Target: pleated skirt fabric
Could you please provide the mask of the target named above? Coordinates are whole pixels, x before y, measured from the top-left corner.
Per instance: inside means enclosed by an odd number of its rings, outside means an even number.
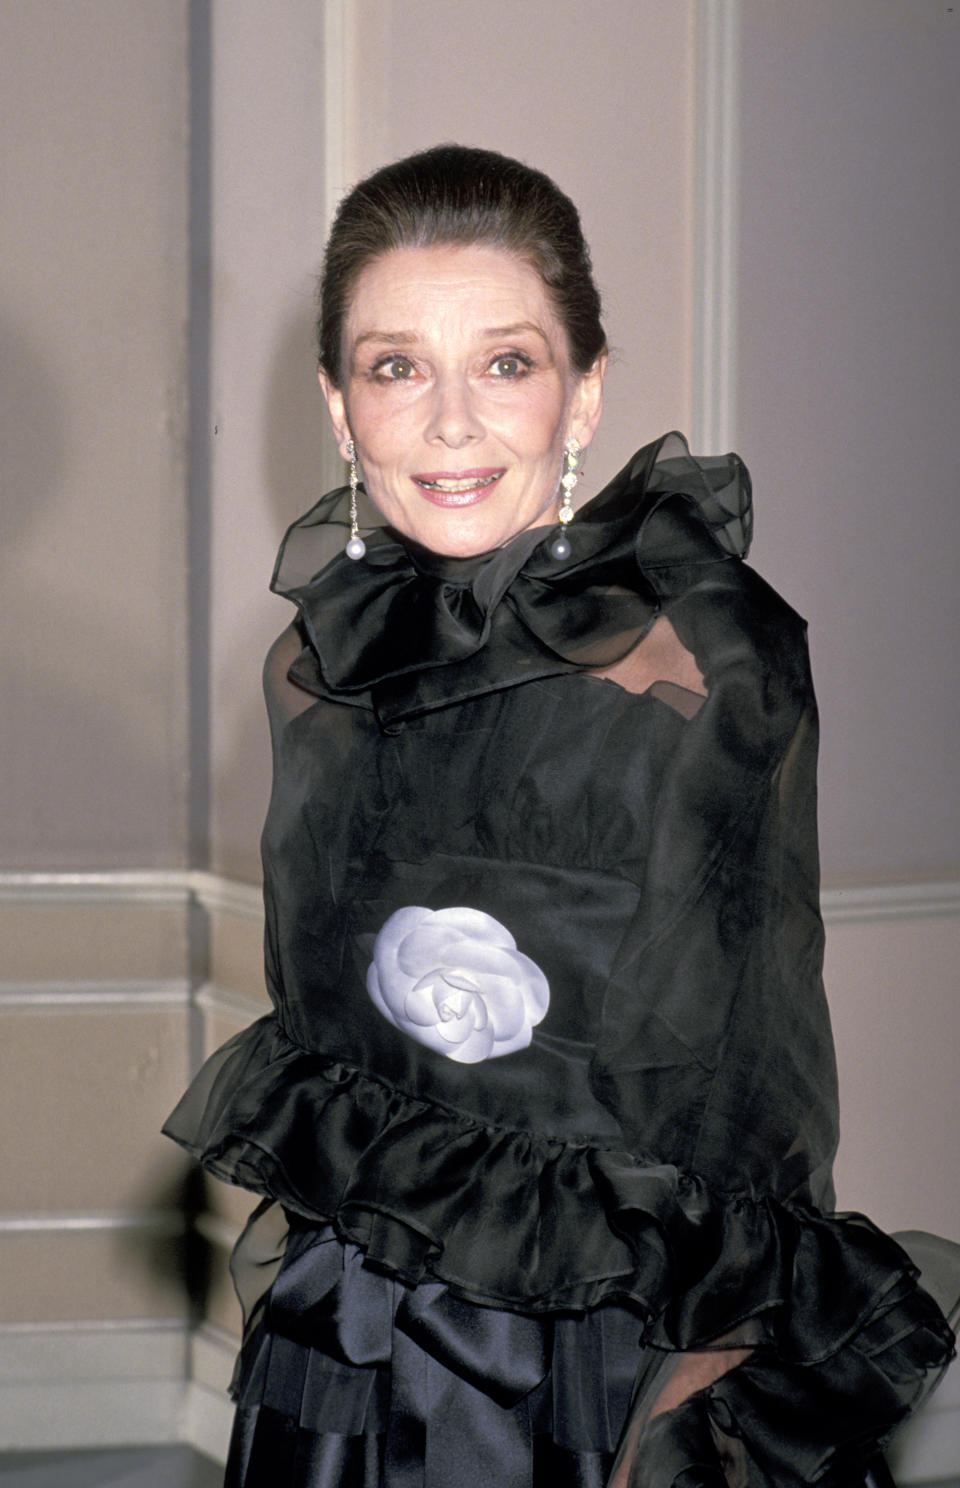
[[[234,1380],[236,1414],[224,1488],[466,1488],[476,1482],[504,1488],[605,1488],[644,1358],[640,1317],[626,1308],[608,1304],[584,1315],[525,1316],[463,1302],[432,1282],[410,1288],[369,1268],[357,1248],[340,1243],[332,1230],[294,1224],[275,1278],[245,1339]]]

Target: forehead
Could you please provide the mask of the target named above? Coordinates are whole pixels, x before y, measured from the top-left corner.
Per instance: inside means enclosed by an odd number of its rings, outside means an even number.
[[[350,339],[376,329],[388,332],[425,329],[434,324],[454,321],[473,331],[530,321],[552,340],[563,333],[542,278],[531,265],[511,252],[489,245],[438,244],[424,247],[401,248],[381,255],[364,268],[353,287],[347,319],[347,334]]]

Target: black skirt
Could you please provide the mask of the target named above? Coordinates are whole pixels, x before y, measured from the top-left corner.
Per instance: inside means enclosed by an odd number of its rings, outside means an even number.
[[[424,1282],[411,1288],[369,1267],[357,1247],[340,1242],[331,1228],[313,1227],[288,1216],[292,1223],[278,1271],[266,1296],[255,1304],[232,1386],[237,1408],[224,1488],[443,1488],[462,1488],[474,1481],[510,1488],[604,1488],[638,1379],[661,1362],[644,1354],[640,1316],[628,1308],[609,1303],[585,1314],[526,1315],[473,1304],[452,1296],[441,1283]],[[234,1270],[249,1270],[257,1224],[253,1224],[239,1247]],[[261,1259],[254,1268],[270,1274]]]

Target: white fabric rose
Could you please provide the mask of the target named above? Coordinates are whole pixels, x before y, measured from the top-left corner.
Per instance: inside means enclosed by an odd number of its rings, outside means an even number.
[[[465,906],[436,911],[411,905],[393,913],[378,933],[366,985],[374,1004],[391,1023],[417,1041],[457,1062],[474,1063],[513,1052],[531,1044],[532,1028],[543,1019],[549,1004],[549,984],[537,964],[518,950],[510,932],[491,915]]]

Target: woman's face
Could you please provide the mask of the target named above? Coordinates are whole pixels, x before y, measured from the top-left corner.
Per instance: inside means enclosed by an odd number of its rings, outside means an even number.
[[[358,278],[345,323],[342,388],[334,388],[321,371],[320,377],[342,454],[353,437],[367,492],[390,526],[435,552],[468,557],[502,545],[519,532],[555,520],[564,444],[573,437],[585,448],[594,433],[601,412],[604,358],[584,377],[571,369],[567,337],[537,271],[511,253],[487,245],[439,245],[390,251],[368,265]]]

